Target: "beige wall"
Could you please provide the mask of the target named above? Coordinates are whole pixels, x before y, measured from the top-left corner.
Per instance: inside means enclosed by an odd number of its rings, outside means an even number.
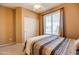
[[[47,11],[41,14],[42,15],[53,12],[54,11],[63,7],[64,7],[64,16],[65,20],[64,18],[65,24],[64,22],[65,26],[65,36],[68,38],[79,38],[79,4],[63,4],[61,5],[60,5],[54,8],[49,11]],[[40,28],[41,30],[39,31],[42,33],[41,29],[42,30],[42,25]],[[42,17],[42,16],[41,15],[41,17]],[[41,22],[40,21],[40,23],[41,23]]]
[[[78,28],[79,22],[79,15],[78,17],[79,13],[79,4],[67,4],[65,7],[65,20],[66,32],[66,37],[75,38],[79,38],[79,26]]]
[[[39,15],[33,12],[23,8],[19,7],[18,7],[14,10],[6,7],[0,6],[0,44],[5,44],[14,42],[19,43],[25,42],[24,41],[24,40],[23,36],[24,38],[23,33],[23,24],[22,26],[24,18],[25,17],[29,17],[34,18],[37,22],[36,35],[39,35],[39,18],[38,17]]]
[[[12,9],[0,6],[0,44],[3,44],[10,43],[14,42],[13,35],[13,10]]]
[[[24,17],[29,17],[34,18],[37,22],[37,24],[36,33],[37,31],[36,35],[39,35],[39,18],[38,17],[39,15],[35,13],[24,8],[18,7],[20,8],[16,8],[16,41],[17,43],[24,42],[24,32],[23,25]],[[30,25],[29,23],[28,25]]]
[[[17,43],[21,43],[22,41],[22,8],[18,7],[17,9],[16,7],[16,41]]]

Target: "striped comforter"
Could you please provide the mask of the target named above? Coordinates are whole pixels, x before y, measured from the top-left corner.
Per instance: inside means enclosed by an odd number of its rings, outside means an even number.
[[[27,41],[25,52],[30,55],[71,55],[76,54],[76,50],[74,44],[75,41],[70,39],[65,39],[65,38],[54,35],[48,36],[50,35],[42,35],[44,36],[40,36],[32,38],[28,40]]]

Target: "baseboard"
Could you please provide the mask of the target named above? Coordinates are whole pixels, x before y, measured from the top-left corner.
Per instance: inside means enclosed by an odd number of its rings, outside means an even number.
[[[15,44],[15,42],[11,42],[13,43],[3,44],[1,44],[0,47],[3,47]]]

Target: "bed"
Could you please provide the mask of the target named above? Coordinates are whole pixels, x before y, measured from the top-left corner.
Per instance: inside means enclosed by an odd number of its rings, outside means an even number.
[[[42,35],[40,36],[35,37],[31,38],[30,38],[26,41],[27,43],[25,45],[25,49],[24,47],[25,53],[27,53],[29,55],[75,55],[76,53],[76,51],[75,40],[71,39],[69,39],[61,37],[54,35]]]

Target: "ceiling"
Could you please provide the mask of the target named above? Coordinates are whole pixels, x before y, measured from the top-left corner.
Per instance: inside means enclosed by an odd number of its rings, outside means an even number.
[[[40,4],[42,7],[41,9],[37,11],[38,10],[34,10],[33,6],[36,4],[39,4],[39,3],[0,3],[0,5],[11,8],[22,7],[28,9],[37,13],[40,13],[45,12],[45,11],[54,7],[61,4],[62,3],[40,3]]]

